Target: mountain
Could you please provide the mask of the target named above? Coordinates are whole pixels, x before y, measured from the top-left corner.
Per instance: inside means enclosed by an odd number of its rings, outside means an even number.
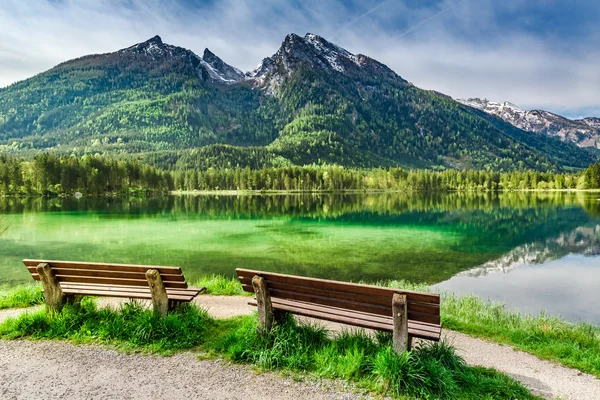
[[[45,72],[0,90],[0,152],[30,156],[50,150],[62,154],[100,153],[134,155],[161,166],[210,167],[278,166],[331,163],[355,167],[397,166],[424,168],[488,168],[499,170],[530,168],[541,170],[585,167],[598,158],[593,153],[545,135],[527,132],[477,109],[463,105],[442,94],[417,88],[380,62],[361,54],[354,54],[312,33],[304,37],[290,33],[272,56],[264,58],[256,69],[245,73],[225,62],[207,48],[201,56],[187,49],[167,44],[158,37],[112,53],[92,55],[65,62]],[[590,127],[599,122],[591,119],[587,122]]]
[[[468,106],[484,111],[489,114],[497,116],[509,123],[523,130],[530,132],[542,133],[552,137],[557,137],[564,141],[571,142],[576,144],[581,147],[589,147],[600,148],[600,118],[596,118],[592,117],[581,119],[572,120],[550,112],[541,110],[524,110],[509,102],[499,103],[487,100],[488,99],[470,98],[468,99],[457,99],[457,101]]]

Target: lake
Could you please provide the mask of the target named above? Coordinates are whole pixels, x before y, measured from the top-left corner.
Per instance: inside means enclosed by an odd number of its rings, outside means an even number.
[[[22,258],[31,258],[181,266],[189,281],[211,273],[234,276],[235,267],[241,267],[340,280],[374,282],[392,278],[433,284],[441,290],[475,294],[485,299],[499,300],[520,311],[537,314],[543,309],[570,320],[600,323],[600,310],[589,305],[596,303],[600,286],[600,202],[596,193],[529,193],[424,193],[171,196],[145,199],[86,198],[76,199],[0,199],[0,209],[4,209],[8,229],[0,238],[0,283],[27,282],[31,279],[21,262]]]

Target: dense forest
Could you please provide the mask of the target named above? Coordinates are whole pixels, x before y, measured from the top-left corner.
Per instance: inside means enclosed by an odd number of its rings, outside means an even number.
[[[72,195],[77,192],[90,195],[157,192],[206,190],[312,191],[377,190],[466,191],[491,191],[541,189],[600,189],[600,163],[595,163],[581,173],[562,173],[527,170],[504,173],[480,170],[408,170],[400,168],[353,169],[336,166],[292,166],[277,168],[229,168],[198,170],[161,170],[136,160],[111,158],[95,155],[61,157],[51,154],[42,154],[31,160],[11,157],[4,155],[0,156],[0,194],[13,196],[60,195]]]

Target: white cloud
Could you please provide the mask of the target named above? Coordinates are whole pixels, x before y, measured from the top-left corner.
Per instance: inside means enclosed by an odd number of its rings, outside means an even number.
[[[423,88],[437,90],[455,97],[485,97],[499,101],[507,100],[527,108],[542,108],[574,115],[586,110],[600,116],[600,75],[597,68],[600,58],[596,51],[587,51],[582,43],[574,43],[568,51],[543,37],[517,31],[503,31],[494,17],[491,0],[465,0],[447,1],[430,8],[410,6],[403,2],[370,2],[352,10],[341,2],[305,1],[302,9],[277,0],[262,1],[227,0],[194,9],[170,1],[148,0],[59,1],[50,3],[44,0],[4,0],[0,12],[0,86],[4,86],[48,69],[63,61],[91,53],[111,52],[160,34],[165,42],[189,48],[200,54],[206,46],[226,61],[244,70],[253,69],[262,58],[275,52],[286,34],[313,32],[329,38],[353,52],[366,54],[386,64],[406,79]],[[483,36],[491,37],[492,41],[481,40]]]

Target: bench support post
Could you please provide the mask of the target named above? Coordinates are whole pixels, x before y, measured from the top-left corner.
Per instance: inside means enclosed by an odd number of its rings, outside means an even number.
[[[48,263],[41,263],[37,265],[36,270],[39,276],[43,286],[45,302],[48,310],[53,312],[57,312],[61,310],[64,302],[64,293],[63,293],[58,280]]]
[[[254,290],[256,296],[259,320],[259,324],[258,329],[260,333],[265,334],[269,333],[272,327],[274,319],[274,316],[272,304],[267,285],[263,277],[256,275],[252,278],[252,283]]]
[[[151,293],[154,310],[160,317],[164,317],[167,315],[169,308],[169,303],[165,287],[162,279],[158,271],[154,269],[149,269],[146,273],[146,277]]]
[[[393,347],[395,352],[399,354],[410,349],[408,333],[408,323],[407,308],[406,295],[395,293],[392,299],[393,325]]]

